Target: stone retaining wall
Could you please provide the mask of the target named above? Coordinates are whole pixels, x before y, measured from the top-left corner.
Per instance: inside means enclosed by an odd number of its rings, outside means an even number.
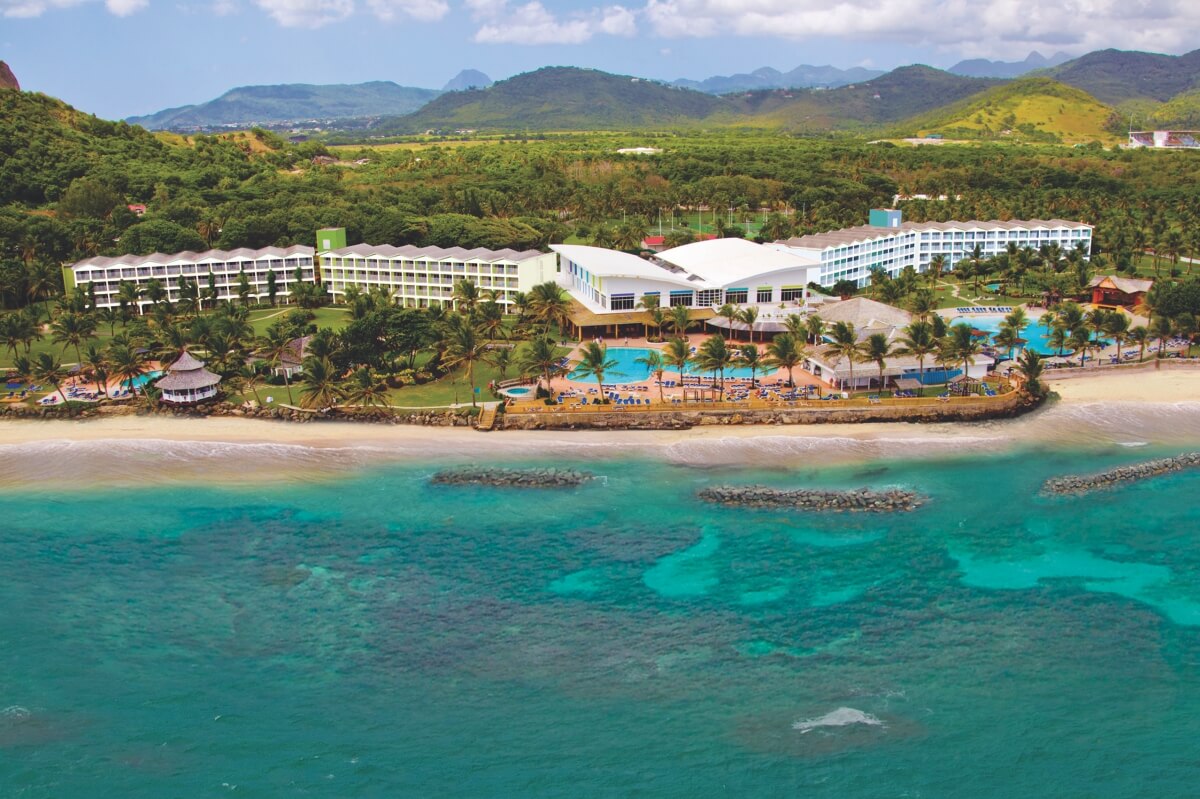
[[[1191,452],[1168,458],[1160,459],[1116,468],[1092,475],[1078,476],[1066,476],[1047,480],[1043,487],[1043,494],[1080,495],[1113,487],[1120,484],[1146,479],[1160,475],[1200,466],[1200,452]]]

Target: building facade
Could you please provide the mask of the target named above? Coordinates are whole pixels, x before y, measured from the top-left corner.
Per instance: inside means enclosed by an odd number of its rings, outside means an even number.
[[[944,255],[948,272],[961,259],[970,258],[977,245],[985,259],[1005,252],[1009,244],[1036,249],[1054,243],[1065,252],[1079,247],[1090,258],[1093,228],[1085,223],[1061,220],[935,222],[903,223],[900,210],[871,211],[871,224],[776,242],[773,247],[817,261],[820,266],[816,283],[828,288],[841,280],[850,280],[862,287],[869,282],[872,270],[877,268],[894,277],[909,265],[919,272],[926,272],[934,256]]]
[[[385,287],[394,297],[397,303],[407,307],[427,307],[433,304],[451,305],[454,284],[464,279],[476,285],[482,292],[494,292],[500,305],[511,305],[517,292],[527,292],[535,285],[556,279],[556,255],[532,250],[528,251],[475,249],[357,244],[321,252],[319,257],[322,279],[335,301],[342,301],[347,287],[356,286],[364,291],[373,287]]]
[[[220,300],[236,300],[243,273],[251,287],[251,299],[264,300],[269,296],[270,273],[275,273],[278,300],[287,301],[299,270],[300,282],[316,282],[313,247],[297,245],[288,248],[238,249],[228,251],[216,250],[170,254],[132,255],[88,258],[63,269],[67,288],[76,286],[95,295],[97,308],[119,307],[120,284],[131,283],[144,290],[152,280],[161,284],[171,302],[179,302],[181,280],[195,281],[202,293],[208,289],[211,279]],[[136,302],[139,310],[153,303],[144,296]]]

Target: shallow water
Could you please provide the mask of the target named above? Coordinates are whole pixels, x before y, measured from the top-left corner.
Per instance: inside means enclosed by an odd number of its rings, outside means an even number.
[[[1192,754],[1200,716],[1200,548],[1195,539],[1200,472],[1170,475],[1081,498],[1042,498],[1043,480],[1180,452],[1168,446],[1027,447],[1010,452],[986,442],[911,458],[892,452],[831,468],[788,456],[786,468],[685,467],[665,448],[635,459],[556,458],[600,476],[580,489],[545,491],[431,485],[429,462],[382,462],[340,453],[334,466],[305,448],[275,450],[275,459],[297,458],[320,479],[213,486],[203,476],[227,473],[246,452],[211,453],[171,479],[153,479],[163,447],[142,443],[144,487],[11,487],[1,492],[0,564],[0,795],[25,797],[302,796],[819,796],[1180,796],[1192,794],[1200,769]],[[710,507],[694,498],[706,484],[749,483],[819,487],[900,486],[928,494],[931,502],[911,515],[832,515]]]

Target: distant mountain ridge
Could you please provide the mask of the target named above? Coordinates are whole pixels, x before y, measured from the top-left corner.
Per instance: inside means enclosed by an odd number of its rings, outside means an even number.
[[[1036,51],[1032,51],[1023,61],[1012,62],[994,61],[983,59],[973,59],[961,61],[946,70],[950,73],[969,77],[998,78],[1017,78],[1035,70],[1054,67],[1071,60],[1071,56],[1060,51],[1048,59]]]
[[[418,109],[442,93],[436,90],[402,86],[390,81],[374,81],[358,84],[338,84],[328,85],[294,84],[238,87],[206,103],[167,109],[150,115],[130,117],[126,121],[154,130],[190,130],[233,125],[245,126],[317,119],[340,119],[409,113]]]
[[[1178,56],[1110,49],[1090,53],[1048,70],[1047,75],[1057,80],[1084,90],[1103,102],[1117,104],[1132,100],[1149,100],[1165,102],[1182,93],[1200,87],[1200,49]]]
[[[481,89],[491,86],[494,82],[490,77],[480,71],[472,69],[464,69],[442,87],[442,92],[460,91],[477,88]]]
[[[785,73],[770,67],[764,67],[749,73],[710,77],[699,81],[681,78],[673,81],[671,85],[717,95],[746,91],[774,89],[834,88],[873,79],[886,73],[882,71],[857,67],[842,69],[827,65],[822,66],[802,65]]]
[[[0,88],[20,90],[19,82],[9,67],[4,61],[0,60]]]

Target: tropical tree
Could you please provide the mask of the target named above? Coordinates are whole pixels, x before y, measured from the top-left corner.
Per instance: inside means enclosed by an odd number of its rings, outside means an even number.
[[[815,345],[819,344],[826,331],[826,325],[819,315],[815,314],[811,314],[807,319],[806,323],[808,340]]]
[[[288,370],[285,366],[284,358],[294,353],[291,344],[293,339],[286,327],[279,324],[272,324],[257,342],[260,354],[272,370],[280,370],[284,379],[290,405],[295,404],[291,388]]]
[[[687,340],[679,336],[668,341],[663,348],[663,358],[666,363],[676,368],[680,375],[681,384],[688,365],[691,360],[690,348]],[[686,403],[686,392],[683,399]]]
[[[452,297],[455,310],[468,315],[473,314],[481,299],[478,286],[472,281],[465,279],[460,279],[454,283]]]
[[[795,387],[793,369],[804,361],[805,353],[797,339],[790,334],[784,333],[776,336],[767,346],[768,357],[764,364],[771,368],[782,368],[787,371],[789,387]]]
[[[958,323],[950,327],[948,334],[948,353],[953,357],[954,361],[962,364],[964,376],[968,375],[970,365],[974,364],[975,358],[982,350],[982,341],[974,336],[970,325],[963,323]]]
[[[467,317],[460,315],[453,315],[450,319],[447,329],[446,344],[444,349],[443,364],[449,368],[464,367],[471,388],[472,406],[476,407],[475,388],[475,365],[484,358],[489,349],[489,343],[480,336]]]
[[[751,381],[752,387],[756,386],[756,372],[764,366],[765,358],[754,344],[748,344],[741,347],[736,363],[751,370]]]
[[[77,356],[77,363],[82,362],[81,347],[82,343],[92,338],[95,332],[96,324],[94,317],[88,314],[76,313],[72,312],[59,315],[51,324],[51,334],[53,343],[62,344],[64,352],[69,345],[75,349]]]
[[[1123,344],[1129,338],[1131,321],[1129,317],[1123,313],[1118,311],[1108,314],[1103,326],[1103,334],[1112,337],[1116,344],[1119,363],[1121,359]]]
[[[884,387],[884,371],[886,367],[886,359],[893,354],[893,348],[886,333],[871,333],[858,347],[858,357],[865,362],[875,362],[879,370],[879,390],[882,391]]]
[[[262,381],[262,376],[255,364],[242,363],[234,374],[234,376],[240,383],[243,391],[250,390],[254,395],[259,406],[263,405],[261,397],[258,391],[258,388]]]
[[[919,373],[919,382],[923,383],[924,363],[928,356],[937,352],[938,348],[938,341],[931,324],[925,321],[914,321],[904,328],[904,335],[898,339],[899,347],[895,350],[896,354],[910,355],[918,359]]]
[[[497,371],[501,379],[505,378],[507,371],[513,366],[513,350],[507,346],[498,346],[490,349],[485,357],[485,361],[494,367]]]
[[[739,321],[741,316],[741,309],[737,305],[729,303],[725,303],[717,309],[716,315],[727,321],[727,330],[732,338],[734,330],[733,325],[735,321]]]
[[[937,307],[936,297],[933,291],[927,288],[918,288],[911,296],[909,302],[910,308],[915,318],[919,320],[925,320]]]
[[[124,385],[129,387],[135,397],[138,393],[138,380],[147,373],[146,353],[140,349],[129,344],[114,340],[108,348],[107,357],[109,368],[109,373],[118,380],[118,385]]]
[[[759,307],[751,305],[743,309],[739,315],[739,321],[747,325],[749,331],[751,343],[755,340],[755,327],[759,314]]]
[[[62,365],[51,353],[42,351],[38,353],[32,360],[22,358],[18,363],[19,370],[25,378],[35,383],[53,385],[68,410],[68,414],[72,412],[62,385],[68,375]]]
[[[930,278],[930,283],[931,287],[936,286],[946,268],[947,262],[947,258],[945,254],[938,253],[932,256],[926,272]]]
[[[713,373],[715,379],[719,378],[719,399],[723,401],[724,387],[724,374],[726,369],[733,365],[734,359],[732,351],[728,347],[725,339],[722,335],[718,334],[706,339],[698,349],[695,360],[699,368]]]
[[[303,361],[304,371],[301,385],[300,402],[302,408],[320,410],[332,408],[344,397],[344,392],[338,383],[336,369],[328,358],[320,358],[309,356]]]
[[[534,286],[529,293],[528,298],[531,310],[535,318],[543,324],[547,332],[552,325],[557,324],[564,328],[568,320],[571,306],[570,301],[559,285],[553,281],[548,281]]]
[[[1161,361],[1165,354],[1166,346],[1166,341],[1174,332],[1174,327],[1171,320],[1163,314],[1152,318],[1149,325],[1148,334],[1149,338],[1157,339],[1158,343],[1158,350],[1156,360],[1156,368],[1159,368]]]
[[[671,307],[668,323],[677,337],[681,337],[686,335],[687,330],[691,323],[688,307],[681,305]]]
[[[1088,351],[1094,347],[1095,343],[1091,338],[1089,332],[1086,327],[1079,327],[1069,333],[1067,341],[1067,345],[1080,354],[1080,368],[1085,366]]]
[[[1044,367],[1040,354],[1033,349],[1027,349],[1022,352],[1018,362],[1018,368],[1025,378],[1027,391],[1036,398],[1044,393],[1044,387],[1040,380]]]
[[[348,403],[369,408],[380,408],[391,414],[387,381],[371,371],[369,367],[363,366],[353,371],[345,388],[345,398]]]
[[[659,387],[660,402],[665,402],[663,392],[663,379],[666,363],[662,353],[656,349],[650,349],[645,356],[635,359],[635,363],[645,366],[648,372],[654,375]]]
[[[552,377],[565,371],[561,363],[562,359],[558,354],[557,346],[551,337],[543,335],[534,338],[524,343],[517,349],[515,358],[518,369],[525,375],[537,375],[544,379],[547,392],[552,394]]]
[[[87,367],[100,390],[103,395],[107,396],[108,363],[107,354],[96,343],[92,341],[84,351],[81,363]]]
[[[475,315],[476,324],[479,330],[483,335],[492,340],[506,338],[503,309],[499,303],[493,300],[486,300],[477,306],[477,311]]]
[[[850,390],[854,388],[853,366],[860,353],[857,340],[857,333],[852,323],[840,321],[834,323],[830,331],[832,339],[828,349],[830,353],[846,361],[849,372],[849,380]]]
[[[1132,328],[1127,335],[1128,341],[1139,346],[1139,353],[1138,360],[1140,364],[1144,359],[1144,355],[1147,344],[1150,338],[1148,329],[1145,325]]]
[[[594,377],[597,381],[601,397],[603,397],[604,378],[605,373],[617,367],[617,360],[607,358],[607,346],[593,341],[585,343],[580,352],[580,360],[576,367],[575,373],[583,377]]]

